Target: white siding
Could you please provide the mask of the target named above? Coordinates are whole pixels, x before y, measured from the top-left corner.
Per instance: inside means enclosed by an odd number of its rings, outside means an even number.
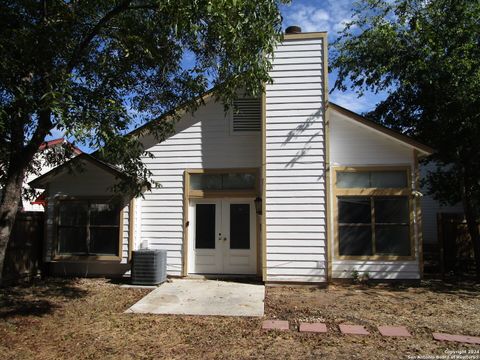
[[[411,147],[402,144],[390,138],[375,130],[357,122],[331,109],[330,140],[330,163],[335,166],[344,165],[411,165],[413,158],[413,151]]]
[[[266,281],[326,282],[326,261],[325,184],[323,80],[324,63],[322,38],[297,41],[287,41],[277,47],[270,75],[273,79],[273,83],[266,86],[266,126],[265,136],[266,154],[265,185],[266,227]]]
[[[410,166],[413,171],[414,164],[413,149],[377,131],[346,117],[332,109],[330,113],[330,166],[366,166],[370,165],[379,166],[403,165]],[[404,261],[340,260],[335,258],[333,235],[330,241],[330,251],[332,262],[332,278],[350,278],[354,270],[361,274],[368,272],[370,277],[376,279],[419,279],[420,275],[418,261]],[[334,222],[332,213],[330,223],[333,230]],[[331,199],[333,210],[333,201],[337,201],[332,194]],[[416,241],[415,250],[416,254],[418,245]],[[332,192],[334,187],[332,182],[331,186]]]
[[[181,275],[182,265],[183,224],[183,185],[185,169],[240,168],[259,168],[261,164],[260,132],[243,135],[238,134],[230,135],[230,116],[226,115],[222,104],[209,100],[207,104],[196,111],[194,115],[186,114],[179,122],[176,127],[176,133],[165,141],[157,144],[153,138],[145,138],[144,142],[148,151],[155,155],[154,159],[144,158],[145,162],[154,175],[153,179],[162,185],[145,194],[139,210],[140,221],[138,226],[140,238],[136,240],[137,247],[142,242],[148,242],[150,248],[167,249],[168,253],[167,270],[169,275]]]

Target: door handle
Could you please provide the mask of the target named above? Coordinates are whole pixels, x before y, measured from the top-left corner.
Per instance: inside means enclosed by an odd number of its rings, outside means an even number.
[[[223,240],[226,241],[227,239],[227,237],[224,237]]]

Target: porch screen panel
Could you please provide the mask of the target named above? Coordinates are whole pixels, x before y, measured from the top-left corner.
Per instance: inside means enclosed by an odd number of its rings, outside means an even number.
[[[215,222],[216,204],[196,204],[195,227],[195,247],[198,249],[215,249]]]

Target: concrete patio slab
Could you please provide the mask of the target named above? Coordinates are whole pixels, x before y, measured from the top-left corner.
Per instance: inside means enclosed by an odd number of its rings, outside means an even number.
[[[444,341],[451,341],[463,343],[476,344],[480,344],[480,337],[469,336],[461,335],[457,335],[442,333],[433,333],[433,337],[435,340]]]
[[[234,282],[210,280],[186,279],[176,279],[171,282],[162,284],[161,286],[151,292],[127,310],[126,313],[176,314],[181,315],[201,315],[224,316],[264,316],[264,305],[265,289],[264,285],[250,284]]]
[[[378,329],[381,335],[387,337],[410,337],[411,335],[407,328],[403,326],[377,326]]]
[[[262,329],[267,330],[289,330],[289,323],[288,321],[278,320],[264,320],[262,324]]]

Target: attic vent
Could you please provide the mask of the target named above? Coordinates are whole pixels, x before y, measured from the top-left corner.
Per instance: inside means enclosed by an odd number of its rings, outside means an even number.
[[[257,132],[261,131],[261,98],[244,97],[236,100],[234,104],[233,113],[232,130],[234,133]]]

